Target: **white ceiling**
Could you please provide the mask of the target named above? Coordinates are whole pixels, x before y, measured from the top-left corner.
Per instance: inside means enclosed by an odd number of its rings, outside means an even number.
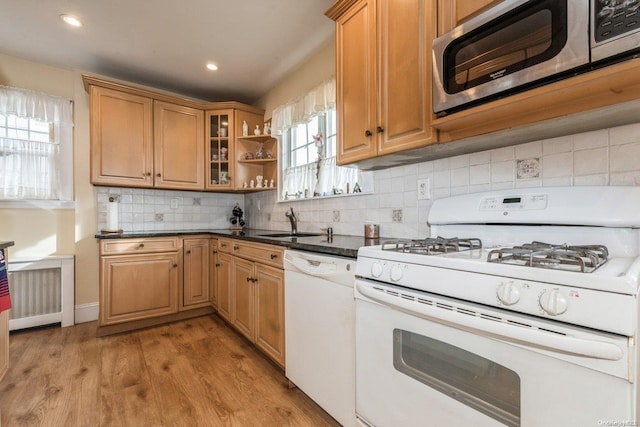
[[[204,100],[215,101],[234,100],[249,103],[255,102],[286,75],[333,38],[335,24],[323,14],[334,0],[47,0],[0,0],[0,53],[14,56],[66,69],[75,69],[153,87]],[[84,23],[81,28],[70,27],[58,17],[63,13],[75,15]],[[208,60],[220,66],[217,72],[205,70]]]

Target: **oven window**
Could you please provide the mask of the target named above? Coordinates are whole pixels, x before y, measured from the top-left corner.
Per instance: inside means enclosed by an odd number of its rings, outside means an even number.
[[[411,332],[394,328],[394,367],[399,371],[509,426],[520,426],[520,378],[515,372],[490,360],[449,344]]]
[[[451,94],[457,93],[490,81],[500,78],[550,59],[557,55],[567,42],[567,1],[548,0],[541,2],[531,2],[509,13],[453,41],[447,48],[444,54],[444,71],[445,90]]]

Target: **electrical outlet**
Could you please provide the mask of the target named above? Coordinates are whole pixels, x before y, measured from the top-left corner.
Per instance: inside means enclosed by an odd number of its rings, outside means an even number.
[[[170,200],[170,208],[173,209],[178,209],[178,202],[179,202],[177,198],[174,198]]]
[[[430,182],[429,178],[424,178],[426,179],[419,179],[417,182],[417,199],[420,200],[426,200],[431,198],[430,193]]]
[[[338,210],[334,210],[333,213],[333,222],[340,222],[340,211]]]

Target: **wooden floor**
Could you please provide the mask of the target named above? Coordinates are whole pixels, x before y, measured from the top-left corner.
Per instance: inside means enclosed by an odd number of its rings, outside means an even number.
[[[339,426],[336,422],[298,389],[290,389],[284,374],[215,315],[211,315],[135,332],[100,338],[95,337],[97,323],[87,323],[65,328],[56,327],[12,334],[10,338],[10,369],[0,386],[1,427],[33,425],[44,426],[317,426]]]

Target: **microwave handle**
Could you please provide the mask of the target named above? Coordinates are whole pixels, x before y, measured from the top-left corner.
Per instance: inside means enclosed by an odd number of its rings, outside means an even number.
[[[573,354],[597,359],[614,360],[620,360],[625,356],[622,349],[613,343],[542,332],[535,330],[490,320],[484,320],[473,316],[412,301],[401,297],[397,297],[375,289],[370,285],[360,280],[356,280],[356,288],[359,293],[368,298],[381,304],[421,318],[448,325],[461,329],[472,331],[487,336],[520,345],[526,345],[552,351]]]

